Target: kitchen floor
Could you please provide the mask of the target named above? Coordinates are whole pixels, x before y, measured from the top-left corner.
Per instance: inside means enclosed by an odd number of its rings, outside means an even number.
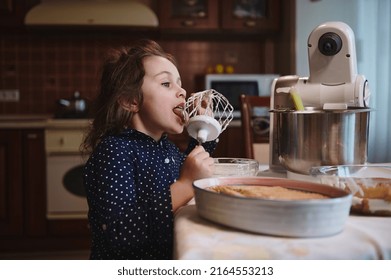
[[[32,252],[4,253],[0,253],[0,260],[56,260],[89,260],[89,250],[82,250],[80,251],[62,251],[40,252]]]

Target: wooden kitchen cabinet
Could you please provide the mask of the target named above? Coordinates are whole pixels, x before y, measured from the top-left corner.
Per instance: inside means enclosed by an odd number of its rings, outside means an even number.
[[[224,29],[246,31],[278,31],[280,19],[280,0],[254,0],[250,1],[244,0],[226,0],[221,10],[222,14],[222,28]]]
[[[45,168],[44,145],[43,129],[25,129],[21,130],[5,129],[1,129],[0,134],[0,236],[40,236],[45,234],[45,180]]]
[[[17,27],[24,26],[24,19],[26,14],[32,7],[40,2],[39,0],[2,0],[0,3],[0,27]]]
[[[44,129],[38,129],[32,130],[28,129],[21,130],[22,138],[22,174],[23,178],[22,183],[25,205],[24,214],[24,228],[27,236],[34,237],[45,236],[46,232],[46,221],[45,217],[46,209],[46,172],[45,167],[46,163],[46,159],[44,151]]]
[[[0,130],[0,236],[21,236],[23,233],[23,195],[21,177],[20,171],[22,167],[21,156],[21,139],[19,131],[6,131]]]
[[[0,128],[0,252],[34,251],[55,250],[88,249],[90,245],[90,238],[87,219],[57,220],[48,220],[47,216],[46,167],[45,138],[45,128]]]
[[[159,6],[158,10],[160,25],[161,29],[180,29],[193,30],[238,31],[253,32],[278,31],[280,18],[280,0],[254,0],[250,1],[242,0],[170,0],[166,1],[159,1]]]
[[[158,1],[159,5],[158,9],[159,19],[159,26],[164,29],[164,28],[171,29],[169,28],[180,29],[217,29],[219,26],[219,19],[218,8],[219,0],[169,0],[165,1]]]

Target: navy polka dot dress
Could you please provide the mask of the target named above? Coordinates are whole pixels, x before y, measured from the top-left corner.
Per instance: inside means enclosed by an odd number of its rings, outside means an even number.
[[[104,139],[95,150],[86,164],[84,172],[84,180],[89,208],[89,221],[92,237],[91,259],[171,259],[173,243],[173,215],[171,201],[170,186],[179,176],[181,166],[187,154],[183,153],[164,136],[158,143],[152,138],[131,128],[116,136],[110,136]],[[204,147],[210,152],[216,147],[215,142],[210,142]],[[189,152],[196,145],[196,141],[192,141],[188,149]]]

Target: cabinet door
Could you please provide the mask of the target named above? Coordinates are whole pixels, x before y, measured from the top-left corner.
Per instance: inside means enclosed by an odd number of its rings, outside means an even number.
[[[21,159],[22,153],[20,131],[14,130],[0,130],[0,236],[21,236],[23,233],[23,202],[22,179],[22,168]]]
[[[217,29],[219,24],[218,6],[219,2],[218,0],[169,0],[165,1],[159,1],[159,19],[161,28],[188,29]]]
[[[280,0],[228,0],[224,2],[224,7],[222,7],[222,27],[226,29],[246,31],[255,31],[259,32],[266,31],[276,31],[279,29],[280,15]]]
[[[46,162],[44,144],[44,129],[27,129],[22,131],[23,163],[23,188],[25,205],[24,222],[25,233],[29,236],[42,236],[46,234]]]
[[[0,27],[18,27],[24,25],[24,18],[29,9],[40,2],[39,0],[2,0],[0,3]]]

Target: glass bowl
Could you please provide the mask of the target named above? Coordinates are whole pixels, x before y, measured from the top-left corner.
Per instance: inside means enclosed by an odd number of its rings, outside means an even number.
[[[215,171],[213,176],[215,177],[246,176],[256,176],[259,170],[259,163],[255,159],[243,158],[214,158],[215,166]]]
[[[355,212],[365,214],[376,215],[391,216],[391,164],[365,164],[361,165],[346,165],[322,166],[312,167],[310,170],[310,175],[316,178],[320,183],[329,185],[346,190],[347,190],[353,194],[352,211]]]

